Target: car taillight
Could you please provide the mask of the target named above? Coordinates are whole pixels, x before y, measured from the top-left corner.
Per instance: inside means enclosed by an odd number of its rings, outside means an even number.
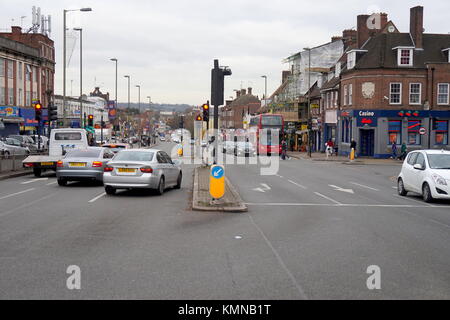
[[[154,170],[150,167],[144,167],[140,169],[141,172],[146,173],[152,173],[153,171]]]
[[[104,172],[112,172],[114,168],[109,166],[107,166],[104,168]]]
[[[100,161],[95,161],[92,163],[92,167],[102,167],[103,163]]]
[[[63,167],[63,161],[58,161],[57,163],[57,167]]]
[[[28,168],[32,168],[34,166],[33,163],[26,163],[25,162],[24,167]]]

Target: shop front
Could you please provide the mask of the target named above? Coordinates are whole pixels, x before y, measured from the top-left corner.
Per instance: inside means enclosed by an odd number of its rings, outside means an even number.
[[[5,137],[9,135],[16,134],[16,135],[20,133],[20,125],[24,120],[19,114],[19,108],[14,106],[0,106],[0,136]]]
[[[337,145],[337,132],[338,114],[337,110],[327,110],[325,113],[325,118],[323,130],[324,143],[330,140],[331,139],[336,147]]]
[[[392,156],[392,145],[396,143],[398,151],[403,143],[407,144],[408,151],[423,149],[449,149],[448,138],[448,130],[450,118],[450,111],[404,110],[350,110],[348,111],[341,111],[339,122],[340,127],[339,134],[340,153],[347,156],[350,151],[350,143],[353,138],[357,146],[357,155],[361,156],[379,158],[388,158]]]

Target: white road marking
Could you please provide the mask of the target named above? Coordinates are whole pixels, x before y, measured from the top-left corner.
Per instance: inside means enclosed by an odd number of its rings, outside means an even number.
[[[251,206],[297,206],[314,207],[312,206],[319,207],[369,207],[376,208],[380,207],[381,208],[432,208],[436,209],[437,208],[441,208],[441,206],[437,206],[413,205],[384,204],[329,204],[307,203],[245,203],[246,205]]]
[[[18,210],[24,209],[25,208],[31,206],[40,201],[45,200],[56,195],[56,193],[52,193],[48,195],[33,201],[27,203],[5,212],[1,213],[0,212],[0,217],[3,217],[8,215]]]
[[[281,178],[285,178],[282,176],[277,174],[276,176],[280,177]]]
[[[271,190],[271,187],[269,185],[265,184],[260,184],[262,185],[264,189],[268,191],[269,190]]]
[[[351,189],[346,189],[333,185],[329,185],[329,187],[334,188],[336,192],[337,191],[345,192],[347,193],[354,194],[354,191]]]
[[[0,200],[6,199],[11,197],[25,193],[31,191],[35,190],[35,188],[32,188],[25,190],[11,194],[1,197],[0,196]]]
[[[250,214],[248,216],[251,222],[259,232],[264,240],[275,256],[279,263],[286,273],[299,293],[300,297],[305,300],[309,299],[308,298],[303,289],[297,281],[296,279],[287,267],[283,260],[262,230],[256,223]]]
[[[57,183],[57,181],[52,182],[45,185],[49,186]]]
[[[397,186],[392,186],[393,189],[397,189]]]
[[[316,192],[315,193],[315,194],[328,200],[338,205],[342,205],[341,203],[324,195],[320,193]]]
[[[266,192],[261,188],[256,188],[252,189],[252,190],[264,193]]]
[[[308,188],[304,186],[299,184],[294,181],[290,180],[288,180],[289,182],[301,188],[306,190]]]
[[[420,203],[425,206],[432,207],[436,207],[438,206],[434,206],[423,201],[412,198],[406,196],[404,197],[397,194],[392,194],[397,198],[398,198],[411,201],[418,203]]]
[[[95,202],[97,200],[106,195],[106,193],[103,193],[94,198],[87,202],[91,203]]]
[[[38,178],[27,181],[20,183],[23,185],[28,184],[39,181],[43,181],[48,180],[48,176],[47,178]]]
[[[350,184],[351,184],[365,188],[371,190],[375,191],[379,191],[379,189],[374,188],[364,185],[353,182],[350,182]]]

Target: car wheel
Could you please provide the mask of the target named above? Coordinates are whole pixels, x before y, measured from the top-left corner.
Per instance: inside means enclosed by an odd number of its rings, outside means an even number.
[[[164,177],[161,177],[159,183],[157,190],[156,190],[158,195],[162,195],[164,193],[165,185],[165,181]]]
[[[177,180],[177,186],[176,184],[175,189],[181,189],[182,178],[182,174],[180,171],[180,173]]]
[[[110,186],[105,186],[105,190],[106,194],[110,195],[114,195],[116,193],[116,189]]]
[[[406,196],[408,192],[406,190],[404,187],[404,183],[402,179],[400,177],[398,180],[397,190],[399,195],[402,196]]]
[[[67,180],[62,178],[58,178],[57,181],[59,186],[66,186],[67,184]]]
[[[34,168],[33,171],[35,177],[41,177],[42,173],[42,170],[38,168]]]
[[[428,184],[429,183],[425,183],[422,188],[422,192],[423,200],[428,203],[432,202],[434,200],[432,196],[430,188]]]

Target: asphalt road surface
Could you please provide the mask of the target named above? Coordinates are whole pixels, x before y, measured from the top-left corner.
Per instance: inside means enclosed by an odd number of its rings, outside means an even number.
[[[400,166],[353,166],[304,160],[281,161],[277,176],[262,176],[258,165],[226,165],[226,173],[249,206],[249,213],[205,213],[190,211],[193,165],[183,165],[184,179],[181,190],[169,190],[161,197],[144,192],[124,191],[114,196],[105,196],[103,187],[86,183],[72,183],[65,187],[58,186],[54,175],[49,174],[39,179],[29,176],[0,181],[0,299],[450,299],[450,216],[449,203],[425,204],[416,196],[403,198],[396,195],[394,176],[398,174]],[[66,283],[68,277],[67,268],[74,265],[81,269],[81,290],[68,290]],[[377,265],[381,272],[381,290],[367,289],[367,267]],[[160,147],[168,152],[175,145],[163,142]]]

